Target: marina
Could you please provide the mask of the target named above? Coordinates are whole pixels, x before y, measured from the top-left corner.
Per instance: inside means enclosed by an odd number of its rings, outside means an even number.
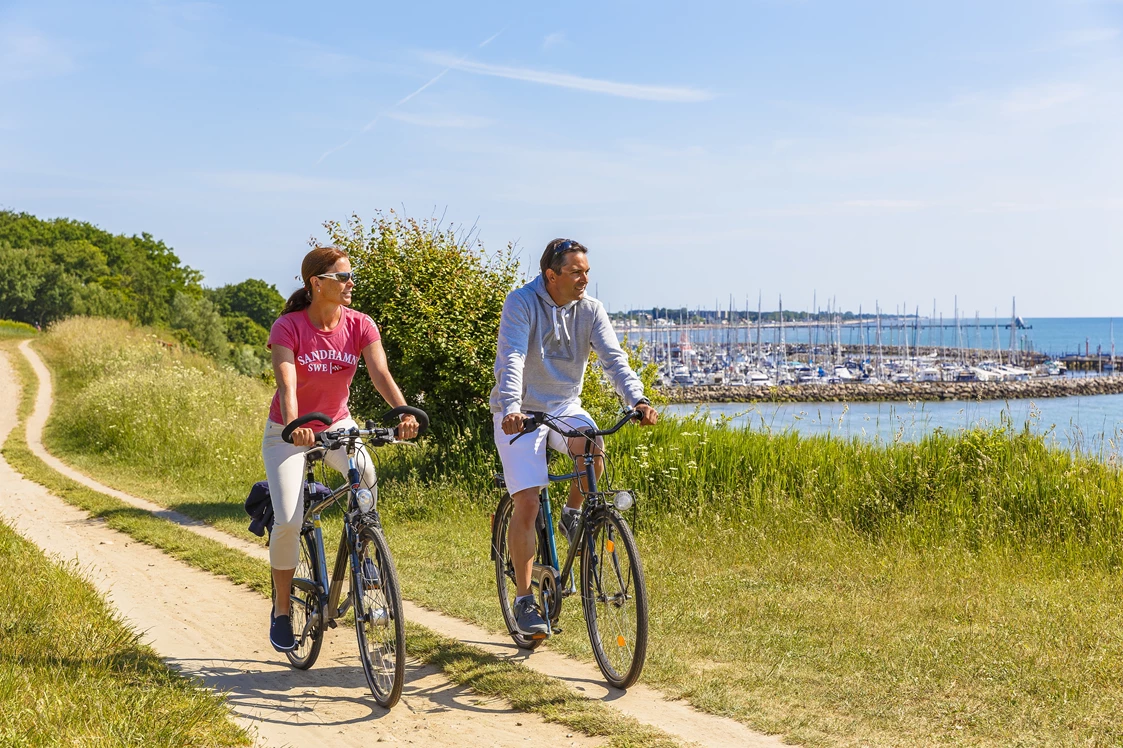
[[[1067,320],[1039,320],[1048,344],[1045,348],[1034,338],[1034,321],[1026,321],[1012,308],[1010,318],[962,319],[957,310],[949,322],[934,312],[930,318],[915,314],[812,313],[783,311],[778,312],[711,310],[676,315],[663,309],[618,315],[613,324],[619,336],[634,345],[640,343],[642,360],[659,368],[657,382],[673,401],[697,402],[768,399],[813,400],[989,399],[1011,397],[1054,397],[1075,394],[1111,394],[1123,391],[1123,380],[1113,376],[1123,364],[1115,354],[1113,320],[1107,320],[1107,341],[1101,339],[1096,325],[1067,325]],[[1072,341],[1083,329],[1097,333],[1095,349],[1090,333]],[[1103,379],[1094,385],[1073,383],[1073,379]],[[1038,386],[1045,382],[1070,382],[1064,386]]]

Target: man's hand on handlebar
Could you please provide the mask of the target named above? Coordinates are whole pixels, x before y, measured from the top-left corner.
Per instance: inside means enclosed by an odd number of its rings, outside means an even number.
[[[413,439],[418,435],[420,427],[419,423],[413,415],[406,414],[401,416],[401,420],[396,428],[396,435],[397,439],[404,440]]]
[[[501,425],[504,433],[508,435],[516,435],[522,432],[524,427],[524,422],[528,419],[529,415],[522,413],[511,413],[504,417]]]
[[[656,424],[658,415],[656,410],[653,407],[646,403],[640,403],[635,406],[635,408],[642,416],[639,422],[640,426],[650,426]]]

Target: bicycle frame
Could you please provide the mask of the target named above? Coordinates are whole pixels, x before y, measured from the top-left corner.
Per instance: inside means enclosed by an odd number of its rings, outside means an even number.
[[[578,540],[570,546],[564,566],[559,566],[548,487],[543,487],[539,494],[539,516],[544,525],[544,531],[540,533],[538,553],[546,563],[535,563],[532,571],[531,586],[541,591],[544,584],[551,584],[562,599],[577,593],[573,572],[575,561],[589,541],[586,529],[592,519],[605,510],[606,504],[596,482],[594,461],[598,456],[592,453],[593,440],[587,439],[584,453],[580,456],[584,463],[583,471],[577,467],[577,456],[571,454],[574,464],[574,471],[561,475],[547,474],[551,483],[584,477],[586,490],[582,491],[584,502],[579,518],[576,533]],[[550,635],[561,630],[554,628],[553,622],[557,619],[556,610],[546,610],[545,617]],[[550,582],[544,581],[547,574],[551,577]],[[560,611],[560,599],[557,606]]]
[[[316,555],[315,563],[319,566],[319,578],[327,581],[327,589],[322,589],[303,580],[294,579],[293,584],[303,588],[317,597],[320,603],[318,607],[321,618],[318,623],[322,631],[335,625],[335,620],[343,616],[354,602],[351,595],[339,605],[348,563],[357,568],[356,538],[363,524],[355,493],[359,490],[361,477],[355,462],[355,444],[352,440],[347,446],[348,462],[348,482],[307,508],[304,518],[302,533],[311,525]],[[331,576],[327,572],[327,560],[320,518],[321,512],[345,494],[349,496],[344,515],[344,529],[339,542]],[[321,447],[306,454],[307,485],[311,486],[315,479],[315,464],[322,461],[327,451]],[[310,617],[300,637],[301,642],[308,635],[310,627],[317,622]],[[373,513],[373,524],[380,526],[376,509]]]

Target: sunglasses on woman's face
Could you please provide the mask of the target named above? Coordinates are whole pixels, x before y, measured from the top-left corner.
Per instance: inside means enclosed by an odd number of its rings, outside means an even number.
[[[339,272],[319,274],[315,277],[332,279],[342,283],[354,280],[354,273],[349,271],[345,272]]]

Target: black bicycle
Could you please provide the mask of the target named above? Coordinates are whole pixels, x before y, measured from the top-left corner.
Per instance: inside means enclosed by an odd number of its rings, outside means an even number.
[[[398,702],[403,687],[405,662],[405,637],[401,593],[396,569],[382,529],[374,492],[360,485],[361,475],[354,460],[360,443],[375,447],[398,442],[396,428],[377,426],[375,421],[367,421],[365,429],[355,427],[317,433],[318,444],[305,453],[304,519],[300,540],[300,557],[291,586],[291,619],[297,647],[285,654],[292,665],[303,670],[311,667],[318,657],[326,628],[336,628],[336,621],[353,609],[360,657],[367,681],[376,701],[387,709]],[[344,526],[330,578],[328,574],[321,524],[321,512],[346,495]],[[348,481],[328,493],[316,493],[315,486],[318,471],[321,485],[326,474],[325,455],[335,449],[344,449],[348,457]],[[291,444],[293,430],[315,421],[330,425],[332,420],[318,411],[298,418],[286,425],[281,437]],[[414,415],[424,433],[429,419],[423,410],[402,405],[386,413],[381,420],[386,422],[403,414]],[[342,594],[350,566],[349,589]]]
[[[549,493],[545,486],[539,493],[539,511],[536,525],[538,540],[532,575],[532,590],[537,596],[549,629],[547,636],[531,637],[518,632],[513,611],[516,594],[515,574],[508,547],[508,529],[514,506],[510,494],[505,492],[492,518],[492,553],[502,616],[513,639],[520,648],[533,650],[547,638],[562,631],[557,627],[563,600],[576,592],[572,565],[580,557],[580,590],[586,623],[596,662],[610,684],[623,690],[636,682],[645,662],[648,631],[648,599],[640,557],[631,530],[621,513],[635,503],[630,490],[597,487],[593,450],[596,437],[612,435],[630,421],[643,417],[635,410],[629,410],[614,427],[604,430],[567,428],[564,420],[541,413],[530,413],[523,430],[512,442],[544,425],[566,438],[585,438],[582,468],[573,454],[574,471],[563,475],[548,475],[551,482],[584,478],[584,500],[576,531],[576,541],[570,546],[564,565],[559,565]],[[496,476],[496,486],[506,489],[502,474]],[[605,484],[609,473],[606,463]]]

